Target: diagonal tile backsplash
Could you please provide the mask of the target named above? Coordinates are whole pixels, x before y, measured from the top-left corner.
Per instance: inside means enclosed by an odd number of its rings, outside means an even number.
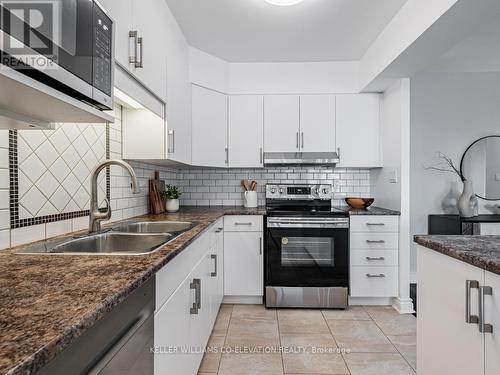
[[[65,124],[56,126],[55,130],[38,131],[28,130],[22,130],[18,132],[18,177],[19,189],[18,194],[19,220],[88,210],[90,198],[90,177],[91,171],[97,163],[106,159],[106,124]],[[106,178],[104,173],[99,176],[99,197],[102,205],[106,196]]]

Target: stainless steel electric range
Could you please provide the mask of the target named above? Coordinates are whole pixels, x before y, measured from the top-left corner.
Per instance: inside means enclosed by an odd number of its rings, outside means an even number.
[[[332,207],[333,185],[266,185],[266,201],[267,217],[266,221],[265,294],[266,307],[309,308],[346,308],[348,304],[349,268],[348,260],[349,238],[349,218],[346,212]]]

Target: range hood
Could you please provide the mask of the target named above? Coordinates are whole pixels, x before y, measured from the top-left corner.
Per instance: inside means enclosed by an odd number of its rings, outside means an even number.
[[[264,154],[264,166],[330,166],[335,167],[338,162],[340,161],[339,156],[336,152],[295,152],[285,153],[272,152]]]

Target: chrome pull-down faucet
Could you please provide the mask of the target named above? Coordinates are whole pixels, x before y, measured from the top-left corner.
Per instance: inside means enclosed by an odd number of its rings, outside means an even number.
[[[99,173],[105,168],[112,165],[117,165],[123,167],[129,174],[131,178],[131,188],[134,194],[140,194],[139,184],[135,173],[131,165],[121,160],[105,160],[97,165],[93,170],[91,174],[91,196],[90,203],[89,226],[89,233],[97,232],[101,230],[100,222],[104,220],[109,220],[112,214],[109,200],[106,197],[107,208],[106,212],[100,212],[98,202],[98,190],[97,181]]]

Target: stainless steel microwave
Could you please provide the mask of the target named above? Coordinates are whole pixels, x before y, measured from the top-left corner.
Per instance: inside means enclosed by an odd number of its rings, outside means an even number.
[[[0,2],[0,24],[1,34],[0,38],[1,68],[7,66],[75,98],[102,110],[113,109],[113,85],[114,51],[113,45],[114,31],[113,22],[96,0],[8,0]]]

